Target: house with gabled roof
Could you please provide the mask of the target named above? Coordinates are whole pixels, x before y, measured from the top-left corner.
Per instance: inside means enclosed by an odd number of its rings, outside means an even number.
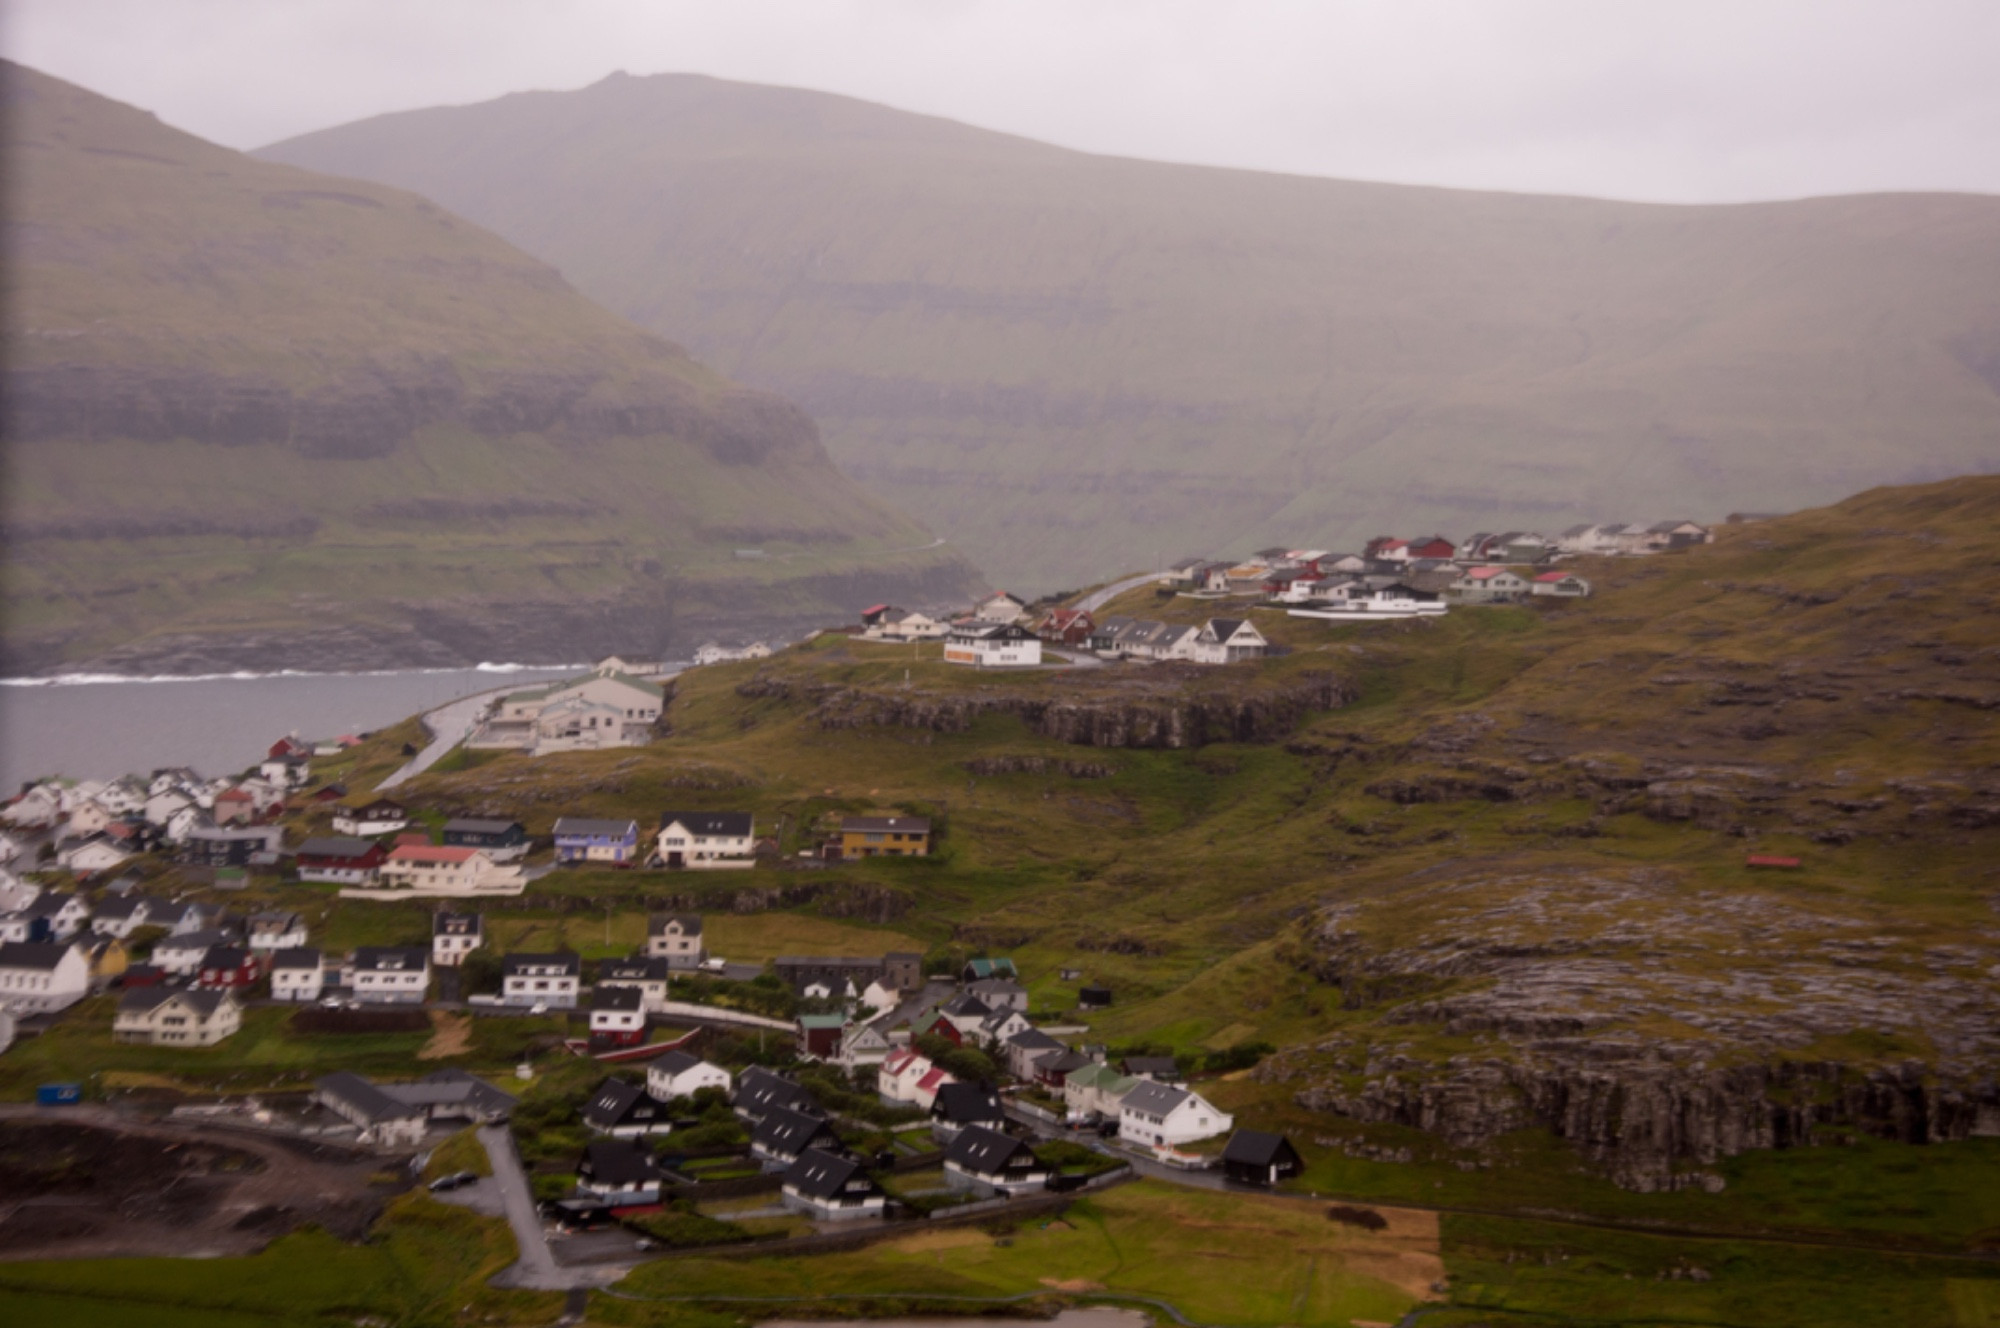
[[[91,977],[88,957],[78,946],[58,942],[12,941],[0,944],[0,1005],[18,1015],[49,1013],[65,1009],[83,999],[89,992]]]
[[[462,964],[466,956],[483,945],[484,937],[482,914],[440,911],[433,916],[432,933],[432,962],[435,967],[457,967]]]
[[[627,959],[609,959],[601,961],[597,983],[597,990],[630,989],[638,993],[642,1009],[651,1014],[663,1009],[668,998],[670,967],[667,959],[635,956]]]
[[[422,1004],[427,996],[431,977],[430,949],[422,947],[364,947],[354,950],[348,968],[348,985],[356,1000],[374,1003],[399,1004]]]
[[[511,820],[486,818],[453,818],[446,821],[440,834],[443,846],[478,848],[497,863],[514,862],[526,856],[533,844],[521,822]]]
[[[620,1137],[592,1141],[586,1147],[576,1173],[578,1190],[595,1197],[613,1209],[649,1206],[660,1202],[665,1179],[651,1149],[641,1139]]]
[[[1137,1078],[1122,1074],[1108,1065],[1093,1063],[1068,1072],[1062,1088],[1066,1118],[1071,1121],[1102,1119],[1117,1120],[1124,1097],[1140,1082]]]
[[[703,934],[703,920],[700,914],[679,914],[657,913],[649,916],[645,953],[647,957],[666,960],[670,968],[678,972],[700,968],[707,956]]]
[[[325,977],[322,954],[317,948],[298,947],[277,951],[271,958],[271,992],[273,999],[285,1001],[314,1002],[320,999],[324,989]]]
[[[891,1051],[881,1064],[877,1073],[877,1094],[886,1104],[904,1104],[916,1101],[916,1084],[932,1067],[932,1063],[913,1047],[906,1046]]]
[[[1529,592],[1529,582],[1506,567],[1488,565],[1469,568],[1449,586],[1449,593],[1463,603],[1499,603],[1517,600]]]
[[[1302,1172],[1304,1168],[1300,1155],[1285,1136],[1261,1131],[1237,1130],[1229,1139],[1221,1158],[1225,1177],[1234,1183],[1268,1187]]]
[[[583,864],[606,866],[630,866],[636,861],[639,838],[637,822],[627,819],[567,817],[558,818],[553,828],[556,860],[564,865]]]
[[[663,1100],[652,1096],[643,1086],[615,1077],[604,1080],[587,1100],[582,1113],[583,1123],[593,1131],[618,1137],[634,1137],[671,1131],[673,1122]]]
[[[1042,664],[1042,639],[1034,632],[1014,622],[996,622],[976,618],[953,624],[946,636],[942,654],[943,662],[982,668],[1036,667]]]
[[[969,1190],[984,1196],[999,1195],[1011,1197],[1044,1189],[1055,1169],[1041,1162],[1027,1142],[985,1125],[973,1125],[957,1133],[946,1149],[943,1170],[947,1186],[959,1190]]]
[[[375,884],[363,887],[384,897],[457,898],[518,895],[526,888],[526,877],[519,865],[499,866],[479,848],[432,845],[427,842],[398,843],[381,863]]]
[[[576,1008],[580,996],[581,958],[573,952],[554,952],[540,953],[516,952],[502,958],[502,1002],[510,1006],[531,1008],[540,1004],[551,1010]]]
[[[746,1068],[738,1077],[730,1105],[738,1116],[754,1124],[760,1122],[773,1111],[802,1109],[817,1112],[817,1107],[810,1093],[801,1085],[759,1065]]]
[[[263,910],[251,914],[246,922],[245,933],[246,944],[251,950],[269,953],[279,949],[292,948],[304,945],[308,938],[308,929],[302,915],[288,910]]]
[[[640,745],[650,741],[666,700],[662,685],[624,672],[608,671],[515,692],[500,698],[467,741],[468,748],[524,750],[533,755],[572,750],[589,750]]]
[[[702,1090],[712,1088],[728,1093],[732,1085],[732,1077],[727,1070],[681,1050],[673,1050],[656,1058],[648,1064],[646,1089],[649,1095],[662,1102],[689,1097]]]
[[[1044,1057],[1068,1052],[1068,1046],[1040,1029],[1030,1027],[1016,1033],[1006,1040],[1003,1048],[1009,1072],[1016,1078],[1025,1081],[1033,1081],[1036,1077],[1036,1062]]]
[[[830,1123],[818,1115],[780,1107],[770,1109],[752,1130],[751,1153],[767,1171],[788,1169],[807,1150],[816,1149],[828,1152],[839,1152],[842,1146]]]
[[[1058,607],[1050,610],[1035,627],[1036,633],[1046,644],[1069,647],[1082,647],[1087,645],[1095,626],[1094,616],[1088,609]]]
[[[1006,1115],[998,1093],[987,1085],[959,1082],[942,1085],[938,1090],[929,1109],[934,1132],[941,1139],[949,1139],[965,1128],[975,1125],[989,1125],[996,1129],[1005,1127]]]
[[[405,829],[410,823],[409,811],[404,805],[390,798],[378,797],[359,807],[341,808],[332,819],[332,827],[337,835],[365,838],[393,833]]]
[[[755,829],[752,812],[708,812],[670,811],[662,814],[655,839],[657,863],[669,869],[748,868],[754,866]]]
[[[158,986],[126,990],[120,999],[113,1025],[113,1041],[161,1046],[211,1047],[237,1032],[241,1025],[241,1007],[233,989],[204,990]]]
[[[1590,581],[1571,572],[1555,570],[1536,574],[1531,583],[1532,595],[1539,596],[1574,598],[1588,597],[1592,592]]]
[[[999,624],[1012,624],[1017,622],[1027,610],[1027,602],[1001,589],[976,602],[973,609],[973,617],[981,622]]]
[[[848,1220],[883,1216],[888,1198],[859,1161],[817,1148],[803,1151],[785,1172],[781,1190],[781,1201],[787,1209],[808,1214],[819,1220]]]
[[[590,1043],[594,1049],[635,1046],[644,1041],[648,1015],[643,991],[635,987],[599,984],[592,991],[589,1015]]]
[[[297,849],[294,861],[300,880],[348,885],[366,885],[373,881],[388,853],[387,847],[377,840],[346,835],[310,837]]]
[[[1163,1149],[1225,1133],[1232,1127],[1234,1118],[1218,1109],[1190,1089],[1141,1080],[1121,1098],[1119,1116],[1119,1139]]]
[[[1194,638],[1189,657],[1199,664],[1226,664],[1261,658],[1268,652],[1268,642],[1253,624],[1246,619],[1215,618],[1207,621]]]

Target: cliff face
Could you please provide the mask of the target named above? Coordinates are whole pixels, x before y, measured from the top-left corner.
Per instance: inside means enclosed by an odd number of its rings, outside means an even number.
[[[257,161],[169,129],[147,115],[15,65],[0,65],[8,163],[4,490],[0,494],[6,609],[0,669],[381,668],[513,659],[564,663],[611,651],[675,655],[716,634],[743,639],[797,629],[892,595],[917,603],[951,601],[980,584],[965,560],[849,482],[830,464],[812,420],[790,402],[726,382],[666,342],[588,303],[552,269],[411,194]]]
[[[887,727],[963,733],[983,714],[1007,714],[1019,717],[1031,732],[1066,743],[1105,748],[1191,749],[1218,742],[1271,742],[1290,734],[1305,716],[1344,705],[1355,695],[1347,683],[1332,673],[1314,673],[1283,681],[1262,680],[1236,669],[1228,682],[1218,685],[1213,670],[1190,666],[1158,666],[1139,678],[1121,676],[1106,682],[1079,677],[1059,695],[992,689],[950,693],[873,690],[760,675],[739,685],[738,694],[749,699],[797,697],[812,705],[810,720],[824,730]]]

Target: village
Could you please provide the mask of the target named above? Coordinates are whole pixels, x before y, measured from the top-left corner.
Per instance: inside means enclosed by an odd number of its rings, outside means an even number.
[[[788,851],[751,810],[661,810],[654,821],[565,811],[538,837],[519,820],[442,814],[315,774],[365,738],[310,742],[288,734],[240,776],[209,779],[181,768],[113,780],[37,780],[0,807],[0,1048],[52,1030],[100,995],[113,1044],[196,1056],[240,1036],[255,1011],[290,1010],[314,1029],[419,1028],[438,1018],[558,1023],[560,1054],[598,1073],[568,1073],[573,1126],[521,1118],[506,1086],[454,1068],[404,1080],[335,1069],[274,1126],[367,1149],[414,1150],[469,1126],[506,1127],[528,1160],[544,1236],[597,1231],[598,1249],[642,1249],[674,1203],[709,1217],[718,1244],[769,1229],[797,1238],[830,1223],[927,1221],[1146,1174],[1267,1188],[1300,1171],[1299,1153],[1282,1134],[1238,1128],[1195,1079],[1255,1064],[1258,1045],[1202,1056],[1112,1046],[1090,1027],[1118,993],[1079,967],[1056,974],[1074,1002],[1038,1010],[1012,957],[980,954],[946,969],[915,949],[870,955],[784,954],[744,963],[715,952],[701,912],[652,912],[641,945],[621,957],[500,943],[489,911],[560,871],[711,873],[927,856],[935,849],[933,820],[894,807],[839,815],[795,832]],[[1237,563],[1193,558],[1069,603],[1034,605],[1000,591],[955,615],[873,606],[841,634],[860,646],[941,642],[943,663],[994,668],[1152,662],[1228,665],[1279,653],[1251,621],[1256,611],[1347,622],[1591,593],[1588,581],[1559,565],[1578,554],[1645,556],[1713,538],[1693,522],[1578,528],[1553,541],[1528,533],[1370,542],[1359,555],[1272,548]],[[662,667],[614,657],[569,680],[490,697],[462,750],[542,755],[644,745],[660,734],[672,676]],[[331,899],[361,907],[413,905],[428,917],[429,944],[316,945],[308,906]],[[1095,615],[1091,603],[1148,583],[1159,594],[1232,609],[1197,626]],[[764,644],[702,648],[695,666],[770,656]],[[80,1084],[43,1084],[45,1101],[75,1100]],[[229,906],[255,882],[257,907]]]

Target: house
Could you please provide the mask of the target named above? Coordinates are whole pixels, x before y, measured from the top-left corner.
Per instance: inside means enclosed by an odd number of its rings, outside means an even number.
[[[1008,1070],[1015,1078],[1025,1081],[1032,1081],[1036,1078],[1035,1065],[1041,1058],[1066,1052],[1067,1046],[1042,1030],[1031,1027],[1014,1034],[1005,1041],[1003,1048]]]
[[[667,812],[662,815],[656,839],[658,860],[669,869],[747,868],[754,865],[754,816],[747,812]]]
[[[1007,1008],[993,1009],[979,1024],[972,1036],[973,1045],[984,1048],[1004,1045],[1009,1038],[1031,1026],[1026,1015],[1021,1011]]]
[[[972,615],[978,622],[1004,625],[1016,623],[1026,612],[1027,603],[1018,597],[1004,591],[998,591],[976,602]]]
[[[334,815],[331,822],[333,830],[339,835],[367,837],[393,833],[409,826],[409,815],[406,807],[392,799],[378,798],[358,808],[343,808]]]
[[[150,956],[150,961],[171,976],[193,978],[197,973],[205,956],[211,949],[232,947],[237,939],[231,932],[218,928],[206,928],[198,931],[172,934],[156,942]]]
[[[111,870],[132,856],[132,852],[123,844],[100,831],[86,838],[67,845],[57,853],[57,864],[80,878]]]
[[[521,749],[533,755],[572,750],[587,750],[642,745],[651,740],[653,727],[663,711],[665,695],[661,685],[615,670],[550,684],[501,697],[467,740],[469,749]]]
[[[1205,623],[1194,640],[1191,657],[1199,664],[1225,664],[1264,657],[1269,644],[1248,620],[1216,618]]]
[[[159,902],[137,893],[108,897],[100,902],[90,920],[90,929],[95,934],[123,939],[142,926],[159,924],[150,921],[155,911],[161,907]]]
[[[591,1130],[616,1137],[634,1137],[671,1131],[673,1122],[663,1100],[652,1096],[640,1085],[613,1077],[604,1080],[589,1098],[582,1112],[583,1121]]]
[[[828,1060],[838,1056],[847,1016],[836,1013],[824,1014],[800,1014],[797,1018],[797,1036],[800,1056],[805,1059]]]
[[[910,1100],[913,1104],[928,1112],[935,1101],[937,1093],[943,1088],[958,1082],[956,1077],[932,1063],[914,1083]]]
[[[1115,999],[1110,988],[1100,985],[1086,985],[1079,989],[1077,1009],[1081,1010],[1109,1008]]]
[[[198,825],[189,830],[183,842],[182,858],[189,863],[214,867],[241,867],[268,862],[275,863],[283,845],[283,829],[279,826],[234,825],[220,823],[208,826]]]
[[[834,1059],[841,1065],[851,1071],[859,1067],[882,1064],[894,1048],[880,1026],[873,1022],[850,1022],[843,1028],[839,1050]]]
[[[216,1045],[239,1030],[243,1013],[234,991],[226,989],[197,990],[156,986],[127,990],[121,997],[112,1023],[115,1042],[162,1046],[205,1047]]]
[[[969,992],[961,992],[939,1008],[935,1018],[921,1030],[925,1033],[945,1037],[956,1046],[979,1045],[977,1034],[981,1025],[992,1013],[991,1009]]]
[[[1126,1056],[1119,1065],[1125,1074],[1138,1078],[1160,1083],[1177,1084],[1182,1082],[1184,1077],[1175,1058],[1171,1056]]]
[[[427,997],[430,980],[430,950],[420,947],[359,947],[352,953],[349,987],[357,1001],[402,1004],[422,1004]]]
[[[1029,629],[1012,622],[1001,623],[974,619],[952,625],[945,639],[942,657],[945,662],[982,668],[1039,666],[1042,662],[1042,639]]]
[[[589,1016],[590,1040],[593,1046],[635,1046],[644,1041],[647,1020],[644,993],[636,987],[599,985],[593,990]]]
[[[642,1010],[650,1012],[662,1009],[668,998],[670,970],[667,959],[636,956],[628,959],[610,959],[602,961],[596,986],[598,990],[623,989],[637,992]]]
[[[295,863],[300,881],[321,882],[345,885],[366,885],[372,883],[388,854],[387,847],[375,840],[343,835],[309,838],[299,846],[295,856]]]
[[[616,866],[631,866],[637,857],[638,829],[636,821],[626,820],[562,817],[555,822],[554,835],[557,862],[567,865],[582,863]]]
[[[860,618],[864,632],[878,627],[893,616],[899,616],[906,611],[897,606],[884,603],[871,606],[862,610]]]
[[[1411,556],[1408,541],[1386,536],[1378,536],[1368,541],[1363,547],[1363,556],[1368,559],[1377,561],[1396,562],[1408,561]]]
[[[1096,626],[1094,618],[1089,609],[1057,608],[1049,611],[1036,627],[1036,634],[1047,644],[1070,647],[1083,647],[1087,645]]]
[[[271,958],[271,996],[278,1001],[314,1002],[320,999],[324,986],[324,972],[321,951],[302,947],[279,950]]]
[[[1558,571],[1551,571],[1537,574],[1531,584],[1532,594],[1539,596],[1550,596],[1582,598],[1591,595],[1591,585],[1587,580],[1573,573]]]
[[[519,865],[500,866],[478,848],[431,845],[427,843],[398,843],[382,862],[373,891],[381,897],[408,896],[455,898],[520,894],[526,887],[526,879]]]
[[[935,1133],[941,1138],[951,1138],[964,1129],[976,1125],[983,1125],[998,1129],[1005,1127],[1006,1116],[998,1093],[988,1086],[960,1082],[940,1086],[929,1109]]]
[[[760,641],[736,648],[725,647],[711,640],[695,650],[691,663],[697,665],[704,665],[741,660],[767,659],[773,653],[766,643]]]
[[[1285,1135],[1240,1129],[1230,1137],[1221,1158],[1226,1178],[1234,1183],[1269,1187],[1303,1171],[1303,1161]]]
[[[502,960],[502,1002],[508,1006],[527,1007],[544,1006],[550,1009],[573,1009],[577,1007],[581,972],[579,956],[570,952],[509,954]]]
[[[1709,528],[1695,522],[1684,520],[1658,522],[1648,527],[1646,533],[1648,546],[1655,550],[1674,550],[1714,542],[1714,534]]]
[[[90,917],[90,908],[81,896],[69,892],[42,889],[18,914],[19,920],[25,923],[26,934],[18,939],[40,942],[67,942],[83,930]]]
[[[91,983],[90,963],[84,951],[70,944],[45,941],[12,941],[0,944],[0,1006],[18,1016],[56,1012],[67,1008],[88,995]]]
[[[507,820],[468,818],[454,818],[446,821],[440,838],[444,846],[478,848],[495,862],[502,863],[517,861],[528,853],[532,843],[520,822]]]
[[[483,946],[483,919],[480,914],[440,911],[433,917],[431,959],[434,967],[458,967],[469,953]]]
[[[279,910],[252,913],[246,923],[246,942],[251,951],[270,952],[304,945],[308,937],[308,929],[302,917],[297,913]]]
[[[1062,1052],[1037,1058],[1035,1065],[1037,1082],[1052,1090],[1065,1089],[1068,1077],[1074,1072],[1099,1064],[1095,1060],[1080,1051],[1066,1050]]]
[[[1453,559],[1457,554],[1457,544],[1441,535],[1433,535],[1410,541],[1403,548],[1409,561],[1440,559]]]
[[[883,1216],[888,1199],[859,1161],[818,1149],[808,1149],[786,1170],[781,1188],[781,1201],[788,1210],[806,1213],[819,1220],[843,1220]]]
[[[891,1051],[877,1070],[877,1094],[885,1103],[898,1104],[915,1102],[915,1085],[931,1068],[931,1062],[914,1048],[906,1046]]]
[[[1231,1129],[1233,1118],[1214,1107],[1198,1094],[1184,1088],[1145,1081],[1141,1081],[1126,1093],[1120,1105],[1120,1139],[1160,1148],[1167,1148],[1213,1136]]]
[[[991,1011],[1007,1010],[1025,1012],[1028,1007],[1029,999],[1027,990],[1011,978],[999,977],[976,979],[967,985],[967,991]]]
[[[200,990],[244,990],[254,985],[263,976],[264,959],[248,949],[232,946],[216,946],[205,951],[195,972],[193,985]]]
[[[947,1146],[943,1169],[947,1186],[959,1190],[971,1190],[980,1194],[1011,1197],[1044,1189],[1055,1170],[1040,1161],[1026,1141],[985,1126],[974,1125],[959,1132]]]
[[[752,1132],[751,1154],[761,1162],[767,1171],[787,1169],[809,1148],[838,1153],[842,1146],[830,1123],[817,1115],[775,1106],[757,1122]]]
[[[1514,601],[1528,592],[1529,583],[1520,576],[1504,567],[1492,566],[1480,566],[1467,569],[1449,588],[1449,592],[1460,601],[1470,603],[1497,603]]]
[[[703,937],[703,920],[699,914],[651,914],[648,920],[648,932],[645,953],[648,958],[664,959],[671,969],[684,971],[700,968],[707,954]]]
[[[907,816],[851,816],[843,818],[836,843],[830,856],[842,859],[864,858],[878,856],[928,856],[932,823],[926,818]]]
[[[994,979],[1018,980],[1020,975],[1014,961],[1009,956],[972,958],[963,965],[959,977],[960,983],[975,984]]]
[[[292,754],[283,756],[269,757],[259,764],[259,776],[266,781],[284,788],[302,788],[311,781],[310,758],[309,754]]]
[[[1107,1066],[1094,1063],[1068,1072],[1062,1088],[1067,1120],[1076,1121],[1099,1119],[1118,1120],[1123,1099],[1141,1081]]]
[[[421,1142],[429,1124],[443,1122],[488,1123],[505,1119],[517,1104],[516,1098],[461,1070],[452,1067],[407,1083],[375,1084],[351,1072],[336,1072],[317,1081],[312,1097],[315,1103],[361,1127],[361,1141],[386,1146],[412,1146]]]
[[[643,1141],[637,1138],[615,1138],[589,1142],[577,1170],[577,1188],[613,1208],[649,1206],[660,1203],[664,1179],[655,1156]]]
[[[777,1110],[817,1111],[811,1094],[799,1084],[763,1067],[752,1066],[744,1070],[737,1080],[730,1104],[738,1116],[754,1124]]]
[[[729,1071],[683,1051],[675,1050],[666,1053],[653,1060],[648,1066],[646,1088],[649,1095],[664,1103],[690,1097],[704,1089],[718,1089],[727,1094],[733,1085]]]
[[[62,794],[60,788],[52,784],[45,783],[33,786],[9,800],[0,814],[0,820],[11,826],[26,829],[46,829],[61,818]]]
[[[950,631],[950,623],[918,611],[908,611],[879,605],[882,611],[871,621],[864,614],[864,629],[859,639],[871,641],[908,642],[940,639]]]

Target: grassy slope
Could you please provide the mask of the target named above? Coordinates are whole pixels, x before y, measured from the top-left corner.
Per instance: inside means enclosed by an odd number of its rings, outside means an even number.
[[[643,324],[673,332],[735,377],[792,395],[820,418],[838,460],[950,534],[998,580],[1047,589],[1180,554],[1285,541],[1341,547],[1386,530],[1492,528],[1793,507],[1883,484],[1994,466],[1993,265],[2000,201],[1965,196],[1877,196],[1733,207],[1672,207],[1363,184],[1100,158],[823,94],[667,74],[381,117],[273,145],[265,156],[419,190],[556,264],[583,289]]]
[[[676,599],[682,616],[793,618],[845,604],[809,579],[861,575],[973,580],[950,552],[906,553],[930,537],[842,478],[809,436],[778,445],[758,464],[724,464],[697,438],[658,433],[583,441],[562,431],[493,433],[447,419],[425,426],[385,456],[309,457],[277,436],[226,447],[211,440],[15,439],[6,457],[8,647],[26,656],[79,658],[149,635],[192,629],[241,636],[370,619],[417,630],[480,605],[567,600],[623,605],[639,638],[670,630]],[[406,193],[262,162],[169,129],[143,113],[17,66],[7,66],[10,273],[6,353],[16,373],[68,369],[103,384],[164,373],[206,376],[236,392],[259,390],[337,404],[398,384],[449,382],[474,403],[556,381],[589,383],[583,405],[672,406],[697,423],[746,395],[669,344],[590,304],[547,267],[476,227]],[[243,524],[293,517],[317,520],[313,533],[242,537]],[[136,526],[177,519],[215,531],[132,538]],[[541,516],[500,506],[525,499],[567,505]],[[766,547],[763,563],[733,558],[742,545]]]

